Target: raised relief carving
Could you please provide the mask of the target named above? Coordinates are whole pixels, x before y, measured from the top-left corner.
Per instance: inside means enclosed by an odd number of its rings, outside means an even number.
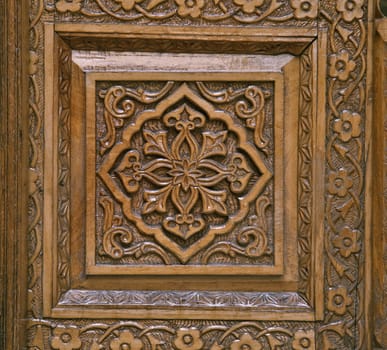
[[[161,258],[165,264],[170,264],[170,259],[163,249],[156,244],[149,242],[142,242],[132,245],[133,241],[133,235],[130,230],[122,225],[122,218],[118,216],[113,217],[114,207],[114,203],[112,199],[108,197],[102,197],[100,200],[100,204],[104,210],[104,230],[103,235],[102,250],[101,254],[106,254],[115,259],[125,256],[134,256],[138,261],[141,257],[145,257],[150,254],[156,255]]]
[[[63,291],[67,291],[70,286],[70,276],[69,272],[70,266],[70,206],[70,123],[71,65],[71,51],[63,42],[59,42],[58,53],[59,66],[60,68],[58,86],[59,95],[58,126],[58,177],[57,181],[58,191],[58,239],[57,237],[58,247],[60,252],[57,264],[58,292],[58,298]]]
[[[248,214],[250,205],[260,193],[272,175],[255,147],[250,144],[245,129],[229,114],[218,110],[183,83],[175,91],[165,98],[153,110],[145,110],[135,116],[134,120],[122,131],[122,140],[111,148],[110,152],[104,157],[98,173],[115,198],[121,203],[125,215],[144,235],[152,235],[161,246],[174,253],[182,262],[186,262],[194,255],[212,242],[215,236],[230,232]],[[236,104],[236,114],[254,122],[263,107],[257,108],[255,98],[258,88],[247,88],[245,94],[253,104],[251,110],[243,101]],[[251,235],[256,234],[256,230],[247,228],[240,235],[238,240],[248,242]],[[258,130],[258,144],[262,148],[262,126],[255,126]],[[255,248],[249,247],[249,254],[258,255],[257,244]],[[265,240],[265,232],[260,232],[260,241]],[[127,99],[124,106],[129,107],[131,101]],[[265,249],[261,249],[260,254],[264,253]],[[120,88],[113,87],[114,92]],[[107,91],[106,97],[112,93]]]
[[[78,0],[59,0],[55,5],[57,12],[57,17],[62,20],[68,20],[72,14],[75,18],[82,16],[87,19],[97,19],[106,17],[110,20],[126,21],[144,23],[144,20],[156,22],[165,22],[173,24],[191,23],[196,24],[198,20],[216,24],[239,24],[250,25],[260,23],[276,23],[280,22],[284,24],[302,25],[309,24],[318,17],[318,0],[303,1],[297,0],[284,1],[274,0],[235,0],[231,1],[223,0],[210,1],[198,0],[97,0],[93,2]]]
[[[306,311],[310,309],[309,305],[298,293],[292,292],[284,292],[280,293],[270,292],[233,292],[189,291],[117,291],[113,290],[99,291],[86,291],[73,289],[63,295],[59,302],[59,305],[68,305],[72,306],[83,305],[124,305],[167,307],[165,306],[182,307],[184,306],[189,307],[220,309],[239,307],[246,311],[256,310],[304,310]]]
[[[215,350],[241,350],[245,349],[264,350],[273,350],[281,348],[296,350],[316,350],[315,335],[312,323],[299,323],[293,326],[289,323],[271,322],[209,322],[203,325],[194,321],[190,324],[179,322],[156,322],[151,326],[135,321],[125,321],[118,323],[93,322],[87,325],[57,325],[53,323],[37,321],[31,324],[33,330],[39,330],[43,328],[51,334],[49,342],[52,349],[67,350],[79,349],[82,344],[88,344],[90,350],[105,349],[118,350],[127,348],[139,350],[144,349],[155,350],[159,349],[196,350],[204,349]]]
[[[254,11],[269,15],[264,18],[250,12],[253,5],[240,2],[223,1],[207,2],[202,6],[199,0],[184,12],[183,2],[159,1],[126,1],[101,0],[97,1],[60,0],[55,2],[42,0],[31,2],[30,127],[30,166],[32,175],[30,183],[29,278],[30,297],[30,317],[28,347],[41,349],[76,349],[83,347],[95,350],[126,346],[151,349],[168,348],[239,349],[243,346],[260,349],[275,349],[281,347],[292,349],[365,349],[365,311],[364,252],[365,248],[364,225],[364,193],[363,176],[365,170],[364,133],[366,80],[366,20],[368,5],[362,0],[318,1],[321,26],[326,22],[329,28],[328,43],[329,52],[327,76],[319,76],[323,81],[327,80],[328,111],[327,116],[327,141],[326,192],[324,266],[325,264],[324,288],[319,295],[325,302],[325,316],[321,324],[292,321],[284,323],[265,322],[259,323],[217,322],[205,320],[175,321],[163,321],[151,320],[141,323],[125,321],[114,323],[101,320],[41,320],[42,256],[43,252],[42,199],[41,187],[45,179],[42,169],[44,144],[42,129],[43,104],[42,43],[42,25],[45,20],[53,21],[53,13],[46,14],[43,22],[41,15],[45,10],[56,8],[56,17],[62,21],[106,21],[110,19],[138,23],[149,21],[160,23],[193,23],[198,26],[204,23],[225,24],[229,23],[262,24],[281,22],[285,25],[315,24],[317,1],[258,1]],[[112,227],[125,225],[116,221],[114,213],[112,221],[106,219],[104,234]],[[209,9],[208,5],[220,9],[214,21],[208,18]],[[119,129],[119,118],[112,117],[113,133]],[[113,237],[110,249],[113,255],[116,241],[121,239],[120,234]],[[227,50],[227,42],[218,42],[217,51]],[[88,43],[82,38],[74,38],[82,49]],[[299,213],[300,223],[308,223],[309,216]],[[299,141],[306,145],[309,141],[306,135],[300,134]],[[101,146],[100,155],[109,154],[110,146],[103,151]],[[60,267],[59,271],[66,276],[68,269]],[[60,246],[63,252],[68,248],[67,243]],[[185,44],[178,43],[182,51],[186,50]],[[58,266],[66,266],[66,257]],[[308,241],[308,227],[303,232]],[[254,43],[245,51],[252,52]],[[167,50],[174,51],[170,42]],[[275,11],[271,4],[278,4]],[[315,327],[317,339],[313,339]],[[268,43],[270,52],[275,52]],[[220,7],[227,4],[225,11]],[[63,237],[65,243],[69,235]],[[63,280],[66,286],[67,277]]]
[[[309,47],[305,53],[301,56],[300,79],[301,86],[300,91],[300,114],[298,126],[299,151],[298,172],[298,243],[297,248],[299,259],[299,278],[300,280],[298,290],[309,300],[311,301],[313,284],[312,263],[312,253],[311,249],[312,241],[312,229],[313,175],[313,96],[314,87],[313,76],[313,62],[312,47]]]
[[[329,25],[329,52],[327,72],[328,76],[327,83],[328,96],[327,117],[328,132],[326,148],[326,205],[325,216],[326,220],[325,233],[326,277],[325,281],[326,309],[325,324],[320,329],[320,344],[323,350],[334,347],[338,349],[357,348],[366,348],[364,324],[364,242],[364,211],[364,173],[365,169],[364,148],[364,138],[366,79],[366,24],[367,4],[362,0],[353,1],[345,0],[338,0],[333,8],[331,1],[323,1],[321,7],[321,16]]]

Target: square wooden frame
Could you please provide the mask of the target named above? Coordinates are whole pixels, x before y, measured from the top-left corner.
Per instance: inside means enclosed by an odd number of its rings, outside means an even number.
[[[14,209],[15,197],[18,203],[23,203],[24,194],[22,190],[25,186],[27,162],[33,171],[37,169],[28,160],[26,156],[28,146],[25,138],[20,137],[6,140],[6,145],[1,154],[3,165],[10,166],[18,159],[18,165],[11,178],[7,177],[2,183],[5,196],[1,210],[3,217],[7,217],[7,226],[11,230],[1,232],[6,253],[1,264],[2,276],[15,276],[9,278],[2,294],[2,305],[9,304],[7,308],[3,307],[2,310],[7,310],[2,329],[7,336],[2,339],[6,349],[15,349],[24,347],[23,337],[15,337],[22,325],[19,321],[24,318],[23,307],[26,287],[24,289],[25,273],[22,264],[18,264],[16,269],[12,268],[14,262],[23,256],[26,225],[21,218],[25,217],[25,204]],[[5,19],[2,23],[3,28],[1,44],[2,50],[1,60],[3,93],[0,105],[6,116],[6,123],[1,123],[1,131],[6,135],[22,134],[27,128],[27,111],[25,107],[30,95],[25,92],[26,73],[28,50],[26,43],[27,13],[28,6],[23,1],[7,0],[0,5],[2,13],[6,13]],[[345,339],[358,348],[371,348],[371,331],[365,331],[373,329],[369,314],[371,277],[370,248],[370,204],[372,192],[370,188],[371,178],[371,159],[367,158],[364,162],[367,166],[367,179],[364,191],[368,197],[365,203],[361,205],[361,210],[366,214],[361,237],[362,246],[358,268],[360,277],[354,281],[358,287],[356,294],[357,313],[351,327],[354,332],[346,333],[337,325],[346,326],[345,317],[332,318],[326,317],[317,329],[316,347],[323,349],[329,347],[329,336],[336,336],[341,340]],[[373,0],[362,4],[364,10],[359,17],[349,22],[346,29],[354,32],[354,40],[363,52],[368,48],[368,55],[360,65],[369,67],[368,72],[358,83],[368,90],[371,81],[370,76],[372,58],[371,54],[372,42]],[[321,1],[321,25],[318,32],[323,33],[327,28],[343,42],[344,47],[349,44],[344,32],[331,24],[342,15],[335,9],[331,1]],[[37,314],[33,314],[29,326],[30,331],[36,334],[35,330],[49,325],[39,322]],[[367,116],[367,126],[372,118],[370,103],[358,112],[363,117]],[[362,151],[372,138],[370,129],[366,127],[362,145]],[[41,13],[32,9],[32,29],[39,22]],[[31,197],[35,194],[35,178],[31,176]],[[355,32],[355,27],[361,23],[368,26]],[[33,121],[29,128],[33,131],[32,140],[38,136],[33,136],[36,132]],[[336,55],[335,49],[330,48],[327,55]],[[338,287],[333,284],[328,284],[327,291]],[[5,106],[14,106],[13,110],[3,108]],[[37,227],[33,227],[29,231],[29,236]],[[358,37],[359,32],[364,37],[362,41]],[[328,82],[334,79],[329,75]],[[16,29],[9,32],[7,28]],[[328,135],[334,132],[329,129]],[[32,69],[32,77],[36,74]],[[332,259],[327,265],[333,264]],[[29,265],[34,265],[34,259]]]

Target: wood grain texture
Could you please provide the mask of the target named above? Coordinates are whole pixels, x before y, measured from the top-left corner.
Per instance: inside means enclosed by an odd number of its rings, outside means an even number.
[[[381,348],[387,347],[387,288],[387,268],[386,253],[387,249],[386,222],[386,207],[387,203],[386,198],[386,147],[387,143],[386,134],[386,120],[387,56],[386,44],[387,45],[386,27],[387,22],[383,19],[378,21],[376,26],[377,34],[374,49],[374,84],[375,98],[374,109],[373,132],[375,142],[373,148],[374,162],[373,173],[374,171],[373,226],[374,237],[373,242],[373,283],[374,287],[373,300],[373,306],[374,332],[377,344]]]
[[[28,63],[28,13],[26,1],[2,1],[0,5],[0,78],[1,82],[0,97],[0,177],[0,274],[0,347],[4,349],[21,348],[25,345],[25,339],[22,335],[25,325],[22,321],[25,317],[26,293],[26,280],[27,274],[26,267],[27,253],[25,243],[26,224],[25,215],[26,211],[27,179],[28,170],[27,163],[27,106],[24,99],[27,95]]]
[[[29,114],[30,169],[28,259],[29,322],[27,336],[28,347],[40,349],[116,349],[129,346],[134,349],[241,349],[246,346],[255,349],[369,349],[365,311],[368,292],[364,272],[369,261],[365,251],[368,244],[365,218],[370,208],[366,206],[366,196],[370,195],[364,184],[366,165],[366,104],[369,86],[366,81],[367,59],[367,14],[372,1],[319,1],[309,1],[304,8],[301,1],[198,1],[153,1],[97,0],[45,1],[31,2],[30,71]],[[85,108],[68,100],[83,87],[73,90],[68,77],[75,74],[81,80],[83,73],[68,65],[72,40],[81,29],[73,30],[71,39],[60,39],[54,30],[65,24],[83,26],[82,22],[91,24],[107,23],[113,27],[134,22],[139,28],[174,28],[184,24],[193,33],[204,25],[210,27],[228,27],[229,32],[260,26],[269,34],[279,34],[274,24],[279,22],[295,36],[298,30],[309,27],[317,36],[316,45],[310,51],[324,52],[328,55],[304,56],[300,63],[306,73],[298,84],[288,86],[288,90],[302,88],[302,99],[297,99],[284,108],[299,108],[302,112],[297,136],[302,148],[290,147],[285,152],[297,154],[302,161],[296,167],[302,177],[286,177],[294,186],[288,189],[303,206],[295,222],[300,234],[297,239],[299,260],[294,264],[297,278],[290,287],[306,296],[312,295],[318,312],[309,315],[308,321],[316,317],[316,322],[298,322],[305,316],[302,311],[289,317],[270,310],[265,321],[242,322],[243,313],[210,321],[198,316],[199,310],[174,315],[175,320],[137,320],[134,312],[120,320],[114,319],[117,312],[126,313],[124,309],[107,310],[105,319],[95,312],[89,313],[86,305],[67,314],[60,308],[55,309],[54,318],[44,318],[48,301],[42,293],[53,281],[46,275],[53,265],[57,289],[49,296],[50,302],[61,299],[73,303],[82,295],[67,293],[68,287],[87,277],[75,262],[85,263],[85,257],[77,249],[82,240],[81,235],[69,240],[67,233],[75,224],[68,221],[71,211],[68,190],[69,172],[73,158],[68,152],[70,136],[74,129],[68,119],[74,107],[81,116]],[[28,159],[19,152],[20,139],[15,137],[2,164],[14,165],[7,177],[7,191],[15,191],[15,181],[23,183],[22,166]],[[18,261],[16,251],[7,249],[8,254],[4,270],[12,276],[10,288],[23,279],[7,261]],[[1,105],[8,105],[14,119],[23,115],[12,109],[17,90],[14,85]],[[274,54],[288,52],[298,55],[306,49],[302,45],[296,50],[270,45],[264,48]],[[16,237],[24,231],[11,225],[15,236],[1,247],[15,247]],[[112,273],[104,283],[104,290],[112,282],[124,286],[124,281]],[[24,203],[20,191],[4,203]],[[53,55],[44,55],[44,44],[56,47]],[[74,38],[78,49],[90,42],[82,38]],[[314,157],[310,168],[308,148],[314,144]],[[19,127],[8,124],[7,135],[13,135]],[[313,94],[312,112],[303,104]],[[8,76],[18,77],[17,68],[7,68]],[[282,281],[277,286],[284,297],[286,282]],[[55,232],[54,241],[47,239],[46,231]],[[18,314],[8,313],[10,321],[19,320]],[[21,346],[9,340],[7,350]],[[309,71],[310,61],[319,67],[317,71]],[[309,90],[311,81],[317,81],[317,90]],[[176,52],[184,52],[190,45],[182,45]],[[96,303],[107,303],[98,293]],[[13,211],[7,218],[16,225]],[[106,292],[104,298],[121,298]],[[61,255],[51,254],[60,245]],[[16,213],[27,213],[26,209],[16,208]],[[311,180],[314,187],[312,195],[308,189]],[[271,302],[270,294],[259,296]],[[148,44],[159,37],[153,33]],[[122,50],[131,50],[128,41]],[[53,221],[43,219],[53,213]],[[49,255],[51,264],[42,263]],[[216,52],[222,52],[223,39]],[[51,157],[51,144],[57,152]],[[174,38],[170,39],[166,48],[171,47]],[[308,280],[319,281],[311,287]],[[11,85],[20,80],[6,80]],[[312,239],[312,252],[307,249]],[[14,328],[7,333],[17,335]],[[145,51],[149,52],[151,45],[147,44]],[[242,52],[250,51],[248,44]],[[17,164],[10,159],[21,159]],[[179,287],[184,289],[184,278]],[[98,50],[103,43],[92,48]],[[69,259],[74,250],[77,255]],[[21,305],[16,299],[15,308]],[[212,288],[220,288],[215,282]],[[317,271],[316,266],[325,267]],[[313,131],[309,132],[311,122]]]

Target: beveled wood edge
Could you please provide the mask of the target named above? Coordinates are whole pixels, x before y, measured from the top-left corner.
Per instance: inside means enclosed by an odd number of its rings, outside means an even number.
[[[141,37],[160,38],[160,33],[164,33],[163,38],[168,37],[186,39],[197,37],[208,39],[221,37],[227,34],[228,40],[232,39],[236,40],[240,38],[245,41],[247,37],[251,40],[257,39],[271,42],[283,40],[289,41],[292,36],[293,40],[309,42],[312,38],[316,38],[318,31],[316,26],[304,28],[280,28],[282,27],[260,28],[258,32],[255,28],[239,28],[236,30],[232,27],[200,27],[195,27],[194,32],[190,26],[184,26],[168,27],[164,25],[150,26],[135,25],[125,26],[121,26],[118,33],[116,24],[104,24],[100,23],[96,24],[74,23],[71,24],[59,22],[55,24],[55,31],[62,35],[77,36],[81,35],[86,36],[102,36],[106,37],[110,34],[115,37],[126,36],[131,37],[141,35]]]
[[[369,126],[370,130],[368,134],[372,134],[372,142],[371,146],[372,164],[368,171],[372,174],[372,180],[370,180],[370,190],[373,194],[371,201],[372,208],[371,227],[369,231],[372,232],[371,251],[371,263],[369,269],[373,280],[369,282],[372,289],[370,297],[371,301],[370,314],[371,316],[369,321],[373,326],[372,334],[377,342],[378,337],[377,335],[384,325],[387,327],[387,316],[384,312],[383,288],[384,280],[384,272],[386,268],[383,263],[383,252],[386,242],[384,236],[386,229],[384,222],[385,215],[384,208],[387,199],[383,194],[387,185],[384,178],[384,149],[385,145],[384,136],[384,127],[386,115],[386,104],[384,91],[385,79],[385,71],[384,58],[386,50],[387,40],[387,19],[377,19],[375,25],[375,33],[373,39],[373,56],[372,60],[368,65],[374,69],[372,73],[374,80],[372,88],[373,92],[372,120]],[[386,346],[386,344],[377,344],[380,346]]]
[[[28,25],[28,0],[5,0],[0,2],[0,78],[1,82],[0,97],[0,137],[1,141],[0,154],[0,283],[0,348],[5,350],[20,349],[24,346],[24,332],[25,306],[27,299],[26,291],[27,268],[26,243],[27,221],[27,200],[28,190],[27,186],[28,170],[28,79]]]

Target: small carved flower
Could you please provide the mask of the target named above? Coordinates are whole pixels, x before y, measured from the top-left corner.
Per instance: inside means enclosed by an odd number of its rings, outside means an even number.
[[[56,3],[56,7],[59,12],[67,12],[65,11],[75,12],[79,11],[81,9],[82,3],[81,5],[82,0],[60,0]]]
[[[347,306],[351,305],[353,301],[353,299],[349,296],[347,291],[346,288],[342,287],[338,287],[336,288],[330,288],[328,291],[328,297],[327,308],[331,311],[338,315],[343,315],[347,312],[346,311]]]
[[[318,4],[317,0],[291,0],[290,3],[291,7],[295,10],[294,12],[294,16],[298,19],[310,18],[313,19],[317,17],[318,11]]]
[[[357,113],[353,113],[347,110],[346,110],[341,113],[340,118],[335,120],[333,128],[338,133],[340,138],[343,142],[347,142],[353,137],[359,137],[361,133],[360,123],[361,121],[361,116]]]
[[[349,257],[353,253],[357,253],[360,249],[359,238],[360,232],[357,230],[353,230],[346,225],[340,232],[338,236],[333,240],[334,247],[338,248],[340,253],[344,257]]]
[[[79,337],[79,329],[74,326],[67,327],[61,326],[57,326],[53,331],[53,337],[51,340],[51,345],[53,349],[65,350],[69,350],[80,349],[81,345],[81,341]]]
[[[194,328],[182,328],[178,330],[177,329],[176,336],[174,343],[176,349],[181,350],[198,350],[202,349],[203,345],[203,342],[200,337],[200,332],[198,329]]]
[[[231,345],[230,350],[243,350],[247,349],[252,350],[261,350],[262,346],[258,341],[253,339],[250,334],[246,333],[244,333],[240,338],[240,339],[234,341]]]
[[[312,330],[304,331],[306,330],[300,330],[295,333],[293,342],[292,343],[292,349],[295,350],[315,350],[315,346],[314,331]]]
[[[233,0],[233,2],[237,5],[242,6],[243,13],[244,12],[250,14],[254,13],[257,7],[261,7],[264,2],[264,0]]]
[[[127,11],[132,10],[136,3],[139,3],[143,1],[144,0],[115,0],[115,2],[121,3],[122,8]]]
[[[331,77],[337,78],[342,81],[346,81],[349,77],[350,73],[355,69],[356,65],[354,61],[349,59],[349,54],[347,50],[341,50],[338,54],[334,54],[329,57],[329,63],[330,67],[329,69],[329,73]]]
[[[143,348],[143,344],[141,340],[137,338],[135,338],[131,332],[127,330],[126,330],[121,333],[120,333],[119,337],[111,341],[110,345],[110,349],[113,350],[122,350],[126,349],[135,350],[140,350]]]
[[[355,18],[358,19],[362,18],[362,17],[364,13],[362,9],[363,3],[364,5],[364,0],[338,0],[336,5],[337,11],[341,13],[344,20],[344,21],[348,22],[352,22]]]
[[[178,10],[178,14],[183,17],[190,16],[194,18],[195,18],[199,17],[201,13],[201,9],[203,8],[205,4],[205,0],[175,0],[176,4],[179,6]]]
[[[328,189],[330,193],[334,195],[338,195],[340,197],[345,197],[349,189],[353,186],[353,182],[351,178],[349,177],[347,172],[345,169],[341,168],[338,172],[331,172],[329,175],[329,182]]]

